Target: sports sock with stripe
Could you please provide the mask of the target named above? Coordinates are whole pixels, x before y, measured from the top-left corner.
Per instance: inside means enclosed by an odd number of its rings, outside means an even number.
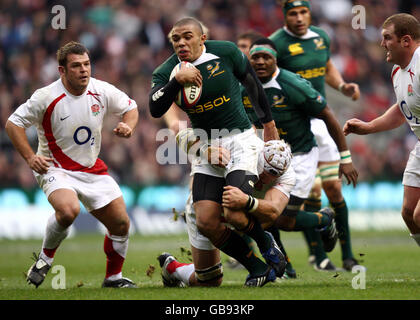
[[[44,260],[50,265],[53,263],[54,256],[56,251],[58,247],[61,243],[67,236],[69,232],[69,228],[65,228],[59,224],[54,213],[54,214],[49,217],[46,228],[45,235],[43,240],[42,249],[39,256]]]

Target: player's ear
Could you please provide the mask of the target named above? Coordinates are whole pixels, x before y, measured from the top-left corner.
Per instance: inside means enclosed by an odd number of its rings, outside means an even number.
[[[202,34],[200,38],[200,45],[202,45],[207,39],[207,35],[206,34]]]
[[[411,36],[409,35],[405,35],[401,37],[401,42],[404,47],[408,47],[411,44],[412,40]]]
[[[58,70],[60,74],[61,75],[65,74],[66,68],[63,66],[58,66]]]

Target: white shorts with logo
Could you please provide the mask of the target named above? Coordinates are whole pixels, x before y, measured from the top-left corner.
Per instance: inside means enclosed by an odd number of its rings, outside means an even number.
[[[420,188],[420,141],[418,141],[415,146],[413,150],[410,153],[410,155],[404,172],[402,184],[405,186],[417,187]]]
[[[122,193],[116,181],[110,175],[98,175],[87,173],[67,170],[60,168],[50,167],[47,173],[42,175],[34,172],[35,177],[38,183],[48,198],[53,191],[60,189],[69,189],[74,191],[87,210],[90,212],[103,207],[122,195]]]
[[[318,147],[313,147],[311,151],[307,153],[299,153],[293,154],[293,156],[291,164],[295,172],[296,176],[296,181],[295,186],[291,192],[291,195],[301,198],[306,199],[309,195],[311,189],[315,180],[316,173],[318,160],[318,154],[319,152]]]
[[[220,168],[198,157],[193,158],[191,174],[199,173],[224,178],[231,172],[237,170],[242,170],[254,175],[258,176],[258,171],[257,166],[259,153],[261,149],[261,141],[257,136],[253,128],[252,128],[240,133],[231,134],[218,139],[212,139],[211,144],[225,148],[230,152],[230,161],[226,167],[227,168]]]
[[[319,157],[318,161],[323,162],[332,162],[340,160],[340,155],[337,147],[334,141],[331,137],[329,133],[326,125],[324,121],[316,118],[311,118],[311,130],[315,137],[319,150]]]

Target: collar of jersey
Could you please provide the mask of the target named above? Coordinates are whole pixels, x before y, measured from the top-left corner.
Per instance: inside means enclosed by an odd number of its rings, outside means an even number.
[[[300,39],[305,40],[318,37],[320,36],[319,34],[313,31],[308,28],[307,33],[305,35],[301,36],[299,36],[293,33],[285,26],[283,28],[287,34],[288,34],[293,37]]]
[[[80,95],[77,96],[72,94],[67,90],[62,81],[61,76],[58,80],[60,83],[62,87],[65,92],[66,95],[77,99],[78,98],[82,97],[83,96],[87,93],[88,87],[92,78],[90,77],[88,86],[87,86],[85,91]]]
[[[265,89],[270,88],[274,88],[281,89],[281,87],[279,83],[278,83],[276,79],[280,72],[280,68],[279,70],[278,66],[272,76],[272,77],[268,82],[264,83],[262,83],[263,88]]]

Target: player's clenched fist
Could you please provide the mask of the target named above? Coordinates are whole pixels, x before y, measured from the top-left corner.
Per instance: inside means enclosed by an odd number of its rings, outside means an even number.
[[[349,133],[353,133],[361,135],[368,134],[369,132],[369,125],[368,123],[355,118],[354,118],[347,121],[346,122],[343,128],[343,132],[346,137]]]
[[[132,133],[132,129],[127,124],[123,122],[119,122],[117,126],[113,130],[114,134],[120,137],[127,138],[131,137]]]

